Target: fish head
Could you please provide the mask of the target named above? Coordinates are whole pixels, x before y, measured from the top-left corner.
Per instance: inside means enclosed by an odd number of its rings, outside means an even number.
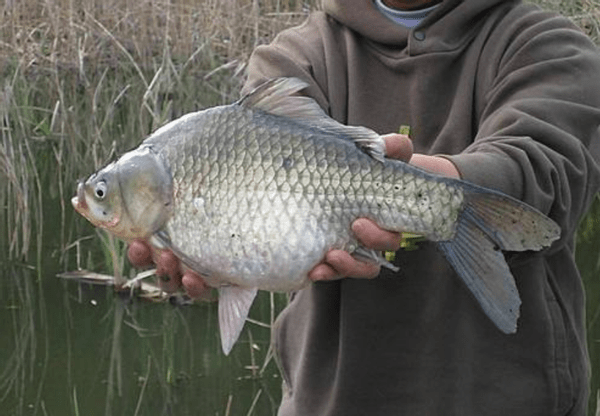
[[[96,173],[92,174],[87,180],[78,182],[76,197],[75,195],[71,201],[75,209],[95,226],[105,228],[109,230],[113,228],[121,222],[122,212],[122,203],[118,180],[116,176],[117,173],[114,162]]]
[[[76,196],[72,197],[72,204],[77,211],[94,225],[105,229],[117,237],[127,241],[147,238],[162,227],[170,216],[172,205],[172,182],[170,173],[158,155],[147,148],[142,147],[126,154],[117,161],[112,163],[78,184]]]

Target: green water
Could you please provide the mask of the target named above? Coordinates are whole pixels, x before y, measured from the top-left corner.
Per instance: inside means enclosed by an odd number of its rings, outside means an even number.
[[[0,289],[0,367],[3,371],[0,387],[2,402],[0,415],[275,415],[281,393],[281,381],[274,361],[266,359],[269,348],[269,329],[249,323],[230,356],[226,358],[221,351],[216,324],[216,302],[202,302],[189,305],[159,304],[116,295],[111,288],[63,281],[55,277],[58,270],[53,261],[46,261],[41,275],[24,265],[3,265]],[[262,293],[252,310],[252,318],[268,323],[271,318],[269,293]],[[282,299],[277,299],[278,309],[282,306]]]

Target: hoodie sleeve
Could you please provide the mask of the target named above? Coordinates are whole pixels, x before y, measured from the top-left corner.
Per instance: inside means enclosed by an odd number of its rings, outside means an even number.
[[[465,180],[502,191],[536,207],[556,220],[565,231],[573,232],[600,184],[598,165],[588,150],[589,145],[600,138],[600,54],[590,40],[567,20],[536,11],[524,17],[508,16],[496,32],[502,31],[506,42],[483,53],[480,60],[485,63],[477,81],[486,87],[480,88],[476,134],[473,143],[460,154],[448,157],[457,167]]]
[[[323,51],[321,34],[319,28],[319,21],[326,19],[324,13],[313,13],[301,26],[280,32],[271,44],[257,47],[250,58],[248,70],[248,78],[242,90],[244,95],[268,79],[279,77],[295,77],[301,79],[310,85],[302,92],[314,98],[325,111],[329,112],[329,104],[327,96],[324,92],[327,88],[326,81],[325,59]]]

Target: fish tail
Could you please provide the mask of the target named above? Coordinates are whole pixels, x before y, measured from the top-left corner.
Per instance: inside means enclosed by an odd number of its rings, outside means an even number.
[[[515,251],[538,250],[548,246],[560,236],[560,227],[553,221],[534,208],[506,195],[478,187],[474,187],[465,191],[467,203],[458,218],[454,239],[437,242],[440,249],[478,301],[486,315],[505,333],[512,333],[516,332],[521,302],[515,282],[502,251]]]

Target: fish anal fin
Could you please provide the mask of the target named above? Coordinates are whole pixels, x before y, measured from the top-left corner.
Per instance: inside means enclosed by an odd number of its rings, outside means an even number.
[[[218,312],[221,341],[223,352],[228,355],[239,337],[257,292],[257,288],[246,288],[232,285],[230,286],[223,286],[219,288],[219,303]]]

